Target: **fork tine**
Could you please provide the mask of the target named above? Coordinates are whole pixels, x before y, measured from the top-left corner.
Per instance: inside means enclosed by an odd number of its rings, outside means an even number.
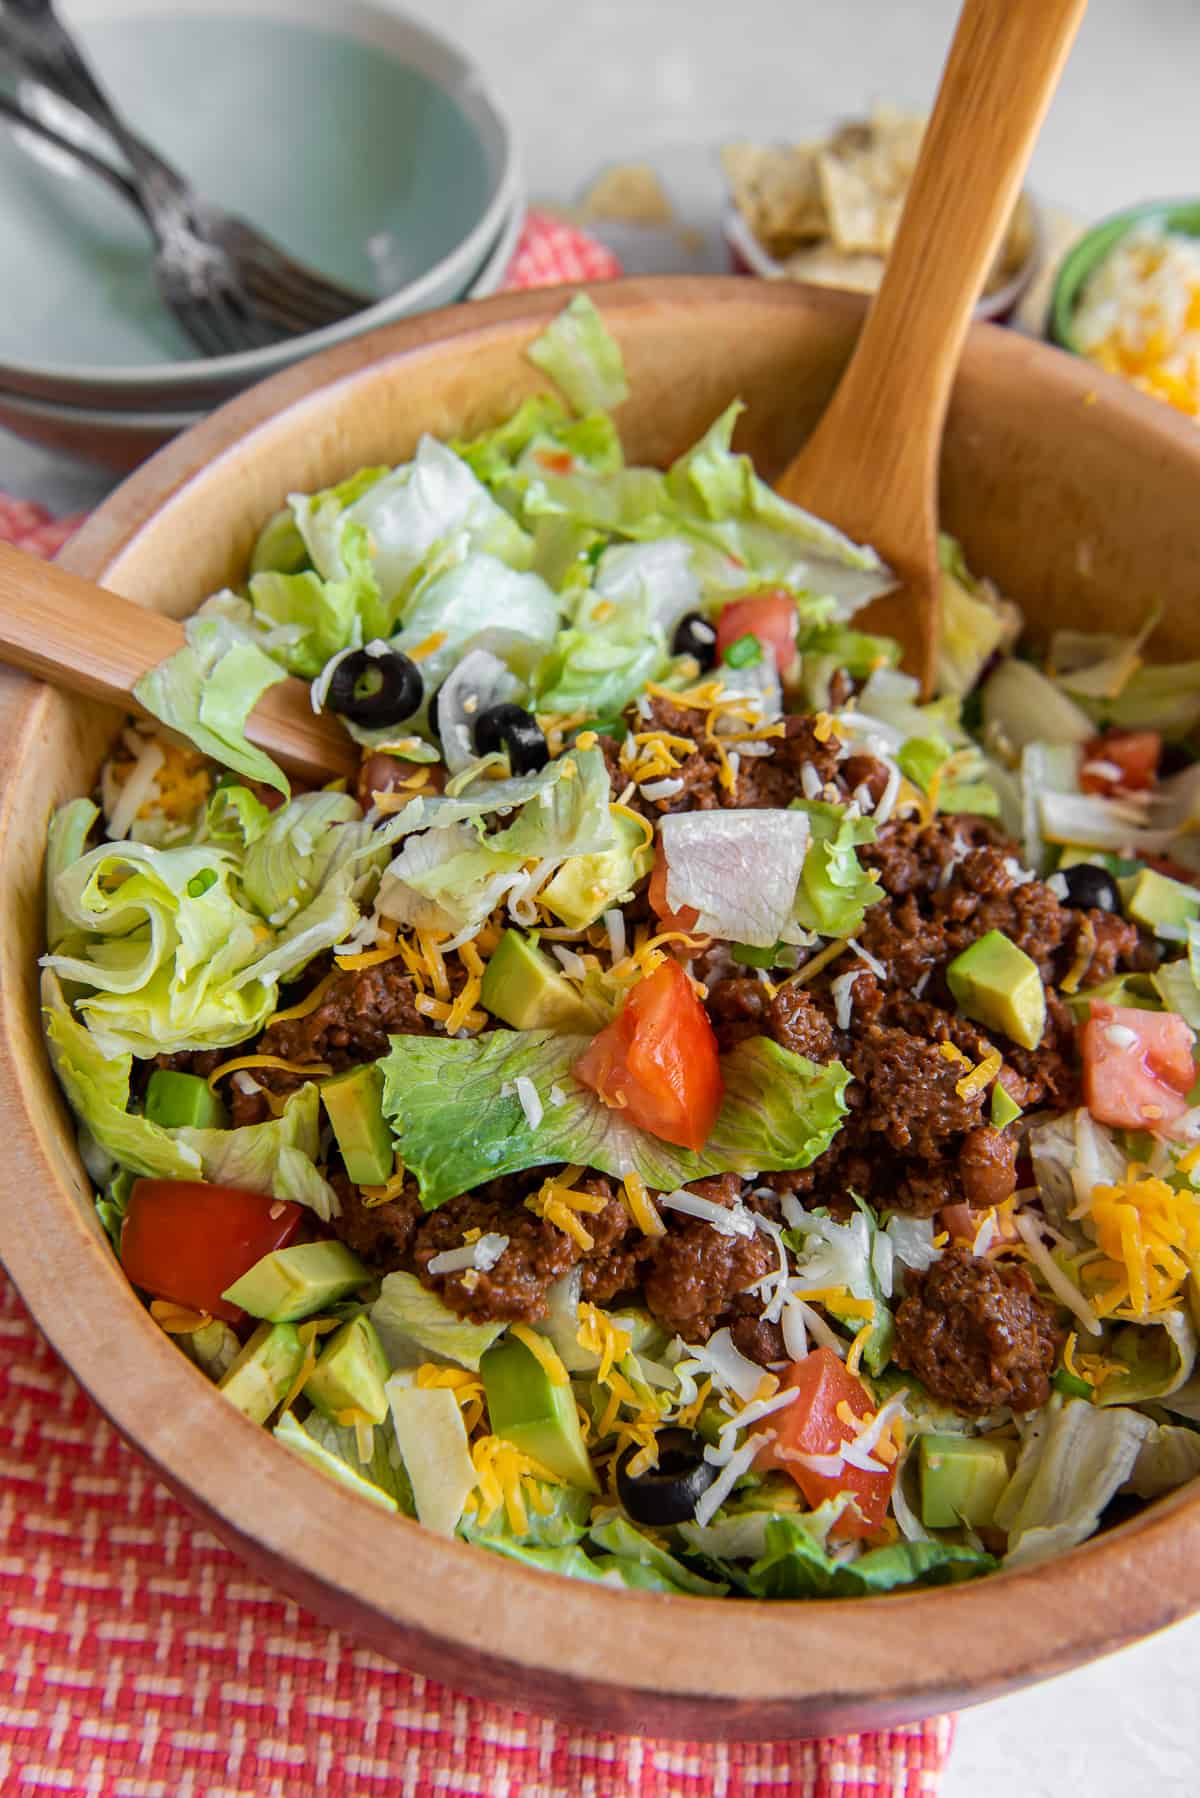
[[[182,298],[165,286],[161,291],[168,306],[187,335],[204,357],[215,357],[224,354],[223,344],[214,326],[208,306],[189,299]]]
[[[278,320],[285,328],[294,331],[309,331],[337,322],[353,314],[343,305],[331,306],[319,299],[315,300],[302,290],[295,290],[266,279],[253,269],[241,264],[239,268],[248,294],[259,312]]]

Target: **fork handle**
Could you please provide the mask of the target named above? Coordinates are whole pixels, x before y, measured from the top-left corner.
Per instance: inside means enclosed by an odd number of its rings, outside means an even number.
[[[0,43],[35,79],[74,106],[113,139],[128,161],[146,212],[160,237],[163,230],[169,233],[181,207],[190,215],[193,211],[191,189],[180,173],[130,128],[112,104],[80,48],[48,0],[3,0],[3,18],[0,22]]]

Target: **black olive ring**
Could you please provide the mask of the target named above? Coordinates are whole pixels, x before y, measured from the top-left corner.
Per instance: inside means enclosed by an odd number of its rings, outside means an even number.
[[[676,655],[689,655],[697,661],[703,672],[715,666],[717,635],[715,628],[701,614],[693,612],[685,615],[676,626],[672,641],[672,652]]]
[[[474,745],[479,756],[506,751],[513,775],[521,775],[539,771],[549,761],[549,751],[544,732],[530,713],[514,703],[500,703],[490,707],[479,714],[474,723]]]
[[[617,1492],[626,1511],[635,1521],[652,1525],[663,1525],[681,1522],[692,1516],[698,1500],[718,1476],[718,1468],[704,1458],[705,1441],[697,1433],[681,1427],[672,1427],[657,1432],[658,1463],[641,1474],[630,1475],[627,1464],[640,1449],[634,1444],[621,1456],[616,1469]]]
[[[420,706],[424,690],[422,677],[415,663],[401,652],[392,650],[375,656],[364,649],[342,658],[329,681],[327,703],[330,710],[363,727],[385,727],[397,724],[412,716]]]
[[[1057,877],[1065,889],[1062,903],[1069,908],[1083,910],[1098,909],[1119,915],[1121,910],[1121,893],[1113,876],[1104,867],[1084,862],[1059,870]]]

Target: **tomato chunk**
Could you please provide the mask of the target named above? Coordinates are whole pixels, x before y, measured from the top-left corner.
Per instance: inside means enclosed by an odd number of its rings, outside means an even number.
[[[1088,741],[1084,748],[1079,784],[1084,792],[1107,795],[1147,790],[1155,783],[1162,750],[1162,739],[1159,733],[1151,731],[1128,732],[1111,730]]]
[[[122,1230],[120,1256],[130,1282],[147,1293],[236,1324],[246,1316],[242,1309],[225,1301],[220,1295],[266,1254],[287,1244],[295,1236],[304,1216],[304,1206],[240,1189],[194,1182],[139,1178],[133,1184]]]
[[[699,918],[699,912],[692,906],[683,906],[677,911],[672,910],[667,898],[666,888],[668,873],[667,858],[660,844],[648,891],[648,902],[665,930],[678,930],[686,933],[694,928]]]
[[[1083,1063],[1085,1105],[1097,1121],[1117,1128],[1162,1131],[1188,1110],[1187,1095],[1195,1084],[1194,1033],[1182,1018],[1172,1013],[1153,1013],[1092,1000],[1090,1017],[1080,1032],[1079,1045]]]
[[[700,1151],[707,1140],[722,1104],[723,1086],[716,1040],[708,1017],[679,962],[669,958],[632,988],[619,1014],[592,1042],[572,1068],[577,1079],[596,1092],[605,1104],[623,1110],[631,1122],[666,1141]]]
[[[757,638],[766,652],[773,653],[781,677],[787,674],[795,659],[797,624],[796,604],[791,595],[780,589],[770,589],[726,603],[717,623],[717,655],[720,660],[733,643],[748,634]]]
[[[857,1509],[849,1506],[830,1533],[843,1540],[871,1535],[878,1530],[886,1515],[895,1476],[895,1460],[878,1473],[845,1463],[838,1474],[819,1473],[791,1458],[796,1455],[834,1455],[855,1434],[854,1426],[837,1413],[843,1403],[855,1419],[864,1419],[876,1410],[864,1383],[848,1371],[833,1349],[822,1346],[788,1368],[782,1383],[799,1391],[799,1398],[770,1417],[770,1425],[776,1432],[775,1441],[760,1452],[758,1465],[787,1471],[813,1508],[841,1492],[851,1492]]]

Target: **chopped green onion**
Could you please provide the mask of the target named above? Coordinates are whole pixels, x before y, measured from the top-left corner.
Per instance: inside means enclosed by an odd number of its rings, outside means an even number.
[[[768,969],[776,965],[782,944],[778,942],[765,948],[732,943],[730,951],[732,960],[740,965],[756,968]]]
[[[186,889],[188,896],[195,898],[201,897],[217,883],[218,876],[215,870],[210,868],[203,870],[188,881]]]
[[[1069,1372],[1064,1368],[1060,1368],[1053,1374],[1051,1383],[1054,1388],[1065,1396],[1090,1400],[1094,1400],[1094,1389],[1089,1382]]]
[[[763,660],[763,647],[759,638],[753,632],[747,632],[735,640],[725,651],[723,660],[726,666],[739,669],[757,665]]]

